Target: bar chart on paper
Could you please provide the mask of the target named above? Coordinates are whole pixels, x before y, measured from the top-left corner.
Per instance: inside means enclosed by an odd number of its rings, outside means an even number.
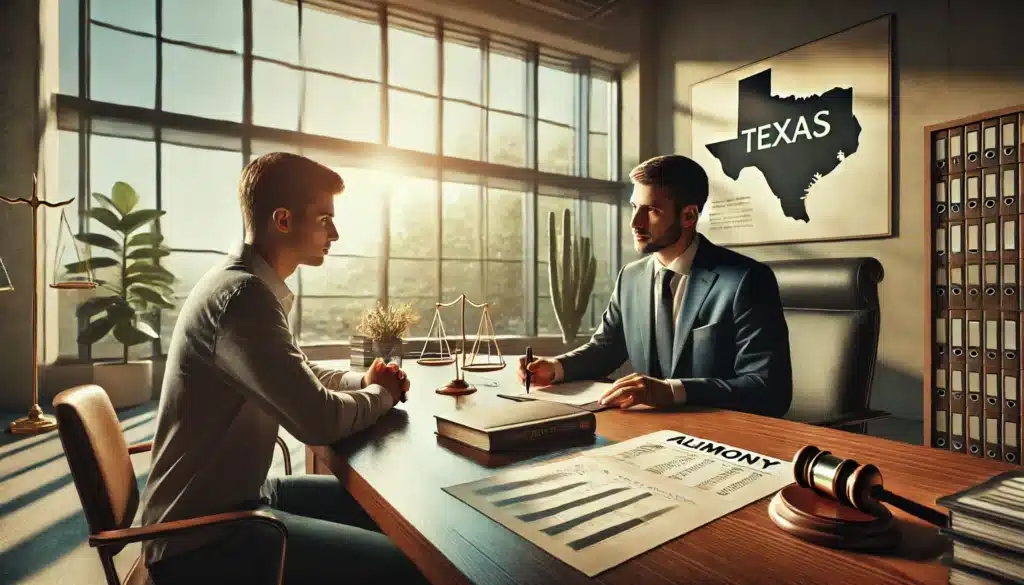
[[[446,488],[447,492],[591,577],[790,484],[792,475],[790,464],[720,444],[716,445],[670,431],[662,431],[606,447],[595,449],[570,459],[509,470],[481,480]]]

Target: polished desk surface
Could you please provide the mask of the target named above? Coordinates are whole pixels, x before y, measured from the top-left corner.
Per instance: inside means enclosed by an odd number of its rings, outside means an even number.
[[[492,585],[514,584],[637,583],[743,584],[747,583],[852,584],[947,583],[949,570],[937,560],[949,544],[929,525],[894,510],[901,523],[904,546],[898,553],[884,555],[838,551],[806,543],[776,527],[767,514],[769,498],[763,499],[634,558],[591,579],[447,493],[441,488],[488,477],[508,465],[519,465],[569,453],[572,449],[516,457],[487,454],[437,437],[434,415],[510,402],[496,394],[521,391],[515,377],[515,356],[508,356],[506,369],[488,373],[465,372],[465,379],[478,387],[475,393],[457,398],[436,394],[433,389],[452,379],[455,367],[426,367],[407,359],[404,366],[411,380],[410,397],[368,430],[328,447],[310,447],[315,472],[335,474],[384,530],[433,583]],[[800,447],[811,443],[842,457],[879,466],[888,490],[932,507],[938,497],[969,486],[1015,466],[965,455],[829,429],[735,412],[691,408],[663,411],[640,407],[625,411],[607,410],[597,414],[599,444],[620,441],[657,430],[670,429],[789,460]],[[347,367],[346,361],[320,362],[335,369]]]

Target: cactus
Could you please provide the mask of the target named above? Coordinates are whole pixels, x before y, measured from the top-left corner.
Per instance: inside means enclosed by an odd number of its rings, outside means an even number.
[[[572,238],[570,212],[567,208],[562,215],[561,254],[561,262],[559,262],[555,227],[555,212],[549,213],[548,232],[549,254],[548,261],[550,294],[557,321],[562,332],[563,343],[568,343],[575,339],[582,319],[586,312],[594,285],[596,270],[596,259],[593,255],[590,238]]]

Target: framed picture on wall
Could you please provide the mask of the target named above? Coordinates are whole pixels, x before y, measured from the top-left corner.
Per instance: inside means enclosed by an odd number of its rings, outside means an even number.
[[[893,168],[892,47],[894,16],[889,14],[690,86],[692,156],[709,173],[710,196],[699,222],[699,230],[716,243],[729,246],[873,238],[892,236],[894,172]]]

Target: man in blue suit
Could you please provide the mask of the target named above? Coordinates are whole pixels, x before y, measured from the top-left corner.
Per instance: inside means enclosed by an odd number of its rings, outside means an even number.
[[[607,377],[629,358],[636,373],[618,379],[600,400],[604,404],[626,408],[640,403],[658,407],[681,404],[722,408],[780,417],[788,411],[792,396],[792,375],[787,323],[784,318],[777,280],[769,267],[746,256],[718,246],[696,231],[697,221],[708,197],[708,176],[697,163],[681,155],[658,156],[635,167],[629,175],[634,186],[630,201],[633,212],[631,224],[636,249],[646,257],[627,264],[619,273],[601,322],[589,342],[572,351],[553,358],[538,358],[528,365],[523,357],[517,368],[522,381],[528,368],[533,386]]]

